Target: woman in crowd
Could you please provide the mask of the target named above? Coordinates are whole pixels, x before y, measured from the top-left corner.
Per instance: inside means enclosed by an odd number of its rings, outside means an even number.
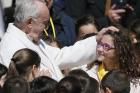
[[[131,92],[129,93],[138,93],[139,90],[138,90],[140,86],[138,85],[140,82],[139,80],[140,76],[140,68],[138,63],[136,59],[136,54],[135,54],[133,45],[130,38],[129,37],[125,32],[124,34],[124,30],[120,28],[120,31],[118,32],[106,32],[103,37],[98,43],[97,46],[97,50],[98,60],[102,62],[105,70],[108,71],[115,69],[119,69],[125,72],[129,77],[131,84]]]
[[[8,78],[14,76],[21,76],[27,80],[28,81],[32,81],[36,75],[39,70],[40,63],[40,59],[41,60],[39,56],[35,51],[25,48],[24,49],[18,50],[13,56],[11,60],[11,62],[9,66],[9,69],[7,73],[7,77],[5,78]]]

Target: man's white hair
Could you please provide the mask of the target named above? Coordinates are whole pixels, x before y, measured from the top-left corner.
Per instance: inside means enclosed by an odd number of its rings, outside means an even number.
[[[39,16],[39,9],[36,3],[36,0],[16,0],[15,14],[14,15],[15,19],[15,23],[22,22],[23,22],[29,18],[29,17],[36,18]]]

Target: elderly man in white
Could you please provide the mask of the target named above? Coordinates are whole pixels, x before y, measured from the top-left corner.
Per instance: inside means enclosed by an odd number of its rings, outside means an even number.
[[[14,23],[10,23],[7,29],[7,31],[2,40],[0,46],[0,62],[8,67],[13,54],[18,50],[23,48],[27,48],[31,49],[35,51],[40,55],[41,59],[41,68],[47,68],[49,71],[53,79],[59,80],[63,77],[61,71],[61,69],[71,68],[74,67],[89,63],[96,59],[96,40],[100,39],[102,35],[106,30],[107,29],[114,30],[118,30],[117,28],[111,27],[104,29],[96,36],[91,37],[87,39],[76,42],[73,46],[67,47],[65,47],[61,49],[50,46],[45,43],[44,42],[44,41],[40,39],[40,36],[45,27],[48,26],[49,20],[49,11],[46,5],[40,0],[17,0],[16,4],[15,15],[15,19]]]

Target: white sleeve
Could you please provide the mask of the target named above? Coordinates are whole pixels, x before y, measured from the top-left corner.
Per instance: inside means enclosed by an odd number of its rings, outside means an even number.
[[[62,48],[58,53],[55,60],[55,64],[56,62],[60,68],[60,69],[71,68],[82,65],[87,64],[94,61],[96,58],[96,45],[97,45],[95,36],[94,36],[87,38],[87,39],[76,42],[73,46],[67,47]]]

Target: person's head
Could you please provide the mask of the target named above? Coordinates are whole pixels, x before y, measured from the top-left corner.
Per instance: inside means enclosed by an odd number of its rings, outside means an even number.
[[[12,56],[11,62],[9,66],[9,68],[7,74],[7,79],[8,77],[17,76],[21,76],[25,78],[26,79],[28,80],[26,81],[31,81],[33,79],[39,68],[41,59],[40,58],[38,54],[34,51],[30,49],[24,48],[25,49],[21,49],[14,53],[13,58]]]
[[[112,32],[110,31],[106,32],[100,41],[100,42],[97,43],[97,50],[98,60],[102,61],[104,66],[105,70],[120,69],[127,73],[131,78],[136,79],[138,77],[140,77],[140,72],[137,61],[136,62],[136,58],[133,45],[129,36],[123,32],[125,30],[120,29],[120,31],[118,32]]]
[[[77,36],[79,39],[84,37],[85,35],[94,33],[95,34],[98,32],[97,27],[97,25],[93,16],[85,16],[81,17],[81,18],[77,20],[76,25],[76,32]]]
[[[111,65],[111,66],[107,67],[109,66],[106,66],[106,64],[104,64],[105,70],[109,70],[112,69],[112,68],[112,64],[114,69],[114,65],[119,65],[117,64],[116,63],[117,57],[116,53],[115,49],[116,51],[115,43],[117,43],[113,41],[115,41],[115,36],[116,38],[116,40],[119,36],[117,32],[113,33],[115,32],[108,32],[106,33],[105,33],[101,40],[98,42],[97,43],[97,52],[98,58],[97,56],[98,61],[103,61],[105,63],[106,62],[110,63],[108,64]]]
[[[14,15],[15,19],[14,23],[16,26],[27,34],[28,34],[28,35],[34,42],[38,42],[38,40],[39,40],[42,33],[45,28],[47,28],[47,27],[49,23],[49,12],[48,8],[45,3],[41,0],[17,0],[16,2],[15,13]]]
[[[84,70],[78,69],[74,69],[76,70],[71,70],[68,74],[68,76],[73,76],[79,79],[82,77],[90,78],[89,77],[89,76]]]
[[[99,84],[97,80],[91,77],[89,79],[89,85],[85,86],[85,90],[84,93],[99,93],[99,88],[100,90]]]
[[[113,70],[111,71],[110,71],[105,75],[101,81],[101,89],[103,93],[130,93],[130,81],[127,75],[125,75],[127,74],[119,70]]]
[[[71,76],[67,76],[65,77],[61,80],[59,81],[55,89],[55,92],[53,93],[81,93],[82,90],[80,82],[77,78]]]
[[[95,81],[95,79],[90,77],[86,72],[80,69],[76,69],[71,71],[68,73],[68,76],[72,76],[75,77],[80,81],[82,89],[82,93],[98,93],[99,91],[99,83],[98,83],[96,79]]]
[[[84,71],[80,69],[74,69],[76,70],[71,70],[68,74],[68,76],[72,76],[76,78],[80,81],[82,89],[82,91],[86,92],[85,91],[87,90],[85,90],[87,85],[88,87],[90,82],[89,80],[90,76]]]
[[[82,93],[99,93],[99,85],[98,81],[91,77],[85,77],[79,76],[82,78],[79,79],[81,84],[82,89]]]
[[[132,23],[129,28],[130,32],[130,36],[132,37],[134,43],[140,42],[140,19],[138,19],[133,22]]]
[[[29,85],[27,81],[23,78],[19,76],[15,76],[13,77],[12,77],[6,80],[3,87],[3,92],[6,93],[30,93]]]
[[[8,68],[2,64],[0,62],[0,87],[3,86],[4,80],[5,82],[5,77],[8,70]]]
[[[42,77],[38,77],[36,78],[30,83],[31,93],[53,93],[55,86],[56,88],[57,81],[56,81],[53,79],[49,77],[45,76],[40,76]]]

